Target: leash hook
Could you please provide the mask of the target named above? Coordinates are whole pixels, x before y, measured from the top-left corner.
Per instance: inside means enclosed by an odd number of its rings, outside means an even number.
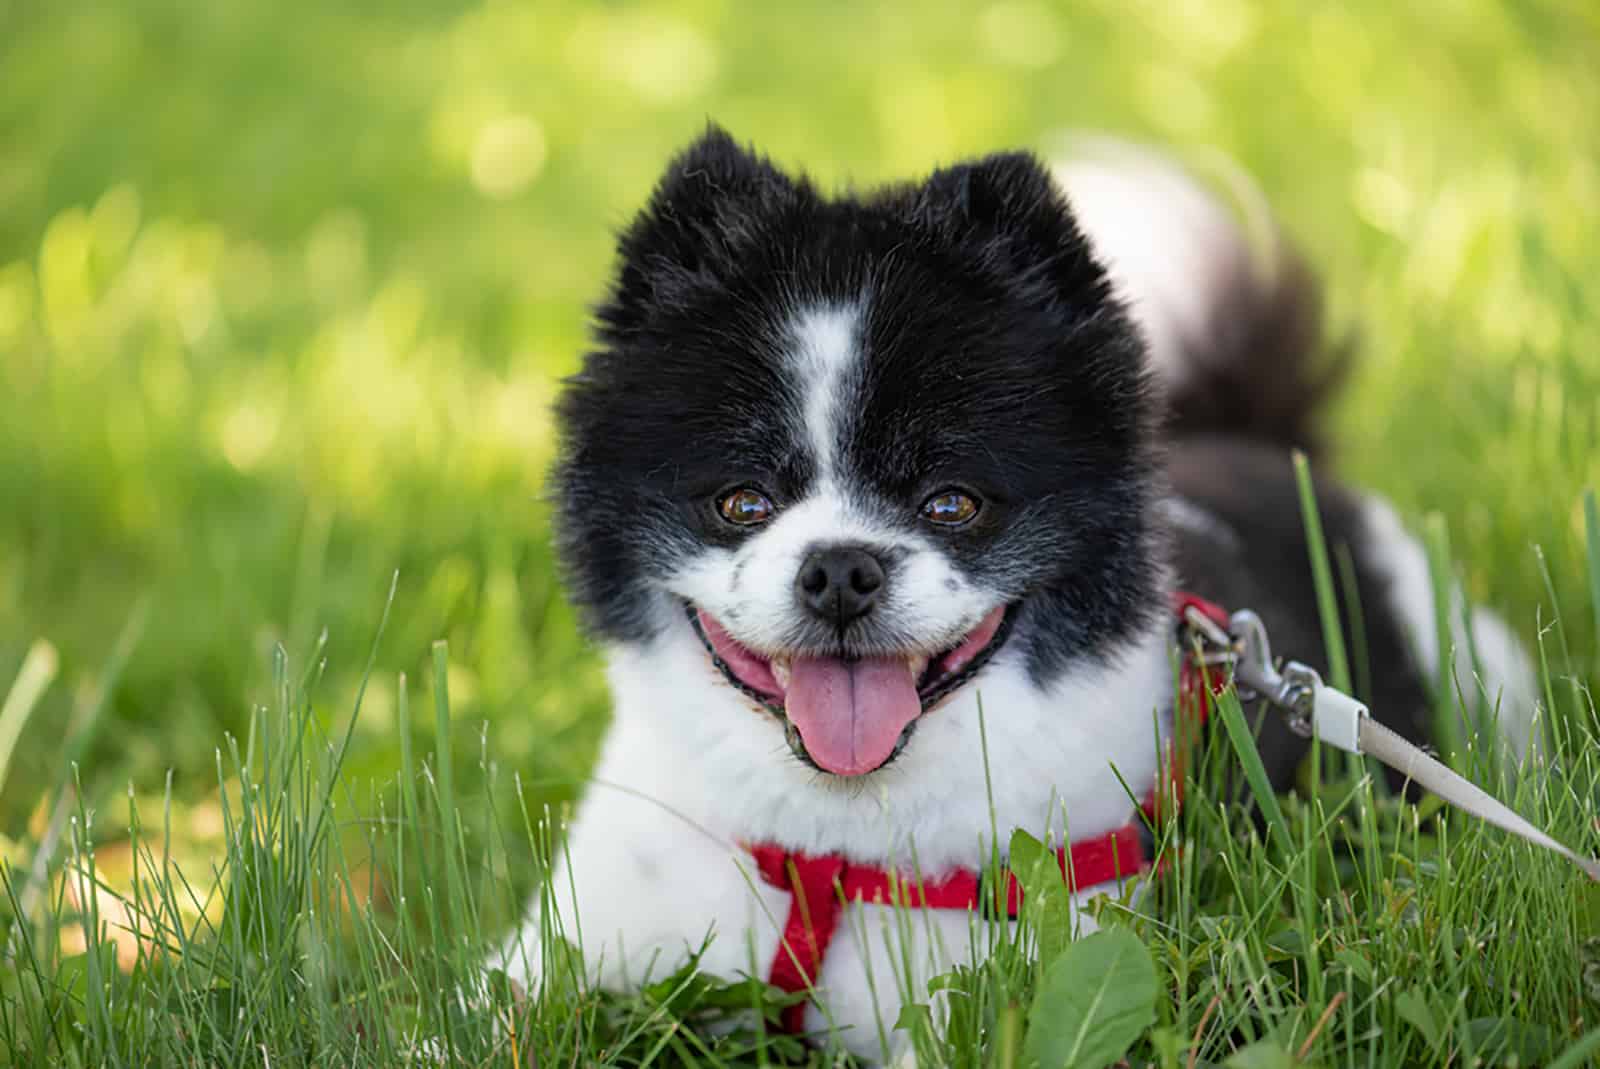
[[[1313,721],[1315,697],[1324,682],[1315,670],[1299,662],[1286,662],[1281,670],[1275,665],[1269,637],[1264,623],[1255,611],[1244,609],[1231,614],[1229,628],[1235,655],[1233,665],[1237,691],[1241,701],[1262,700],[1287,713],[1290,727],[1305,738],[1314,734]]]
[[[1245,609],[1231,614],[1226,636],[1215,622],[1192,610],[1184,614],[1189,627],[1199,637],[1205,663],[1231,665],[1236,693],[1241,701],[1261,700],[1285,712],[1287,725],[1302,737],[1315,737],[1345,752],[1373,757],[1468,813],[1571,860],[1592,878],[1600,882],[1600,862],[1583,856],[1554,839],[1491,795],[1372,718],[1364,703],[1326,684],[1312,667],[1292,660],[1276,667],[1265,624],[1255,612]]]

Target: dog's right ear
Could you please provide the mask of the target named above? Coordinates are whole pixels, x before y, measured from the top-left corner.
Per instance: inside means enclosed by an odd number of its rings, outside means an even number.
[[[624,325],[656,306],[669,303],[684,287],[715,280],[722,268],[731,267],[740,248],[757,239],[766,221],[780,214],[810,187],[804,180],[791,179],[763,157],[737,143],[725,130],[713,124],[669,164],[645,207],[623,232],[619,244],[620,263],[616,287],[604,318],[614,325]]]
[[[752,149],[740,145],[725,129],[710,123],[704,133],[687,147],[667,166],[640,221],[660,230],[687,230],[703,228],[766,203],[782,203],[795,193],[796,183]]]

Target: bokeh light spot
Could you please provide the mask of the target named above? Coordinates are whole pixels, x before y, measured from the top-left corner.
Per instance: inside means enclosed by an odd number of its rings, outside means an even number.
[[[34,302],[34,285],[31,271],[22,263],[15,263],[0,269],[0,342],[5,342],[21,334],[24,327],[31,321]]]
[[[574,70],[604,71],[643,98],[662,103],[673,103],[689,99],[705,91],[718,75],[718,56],[706,35],[685,22],[655,14],[612,12],[592,12],[580,21],[569,42],[569,54]]]
[[[1356,176],[1353,189],[1353,203],[1358,213],[1375,227],[1397,235],[1403,234],[1411,215],[1414,197],[1400,177],[1388,171],[1369,167]]]
[[[333,300],[350,295],[364,284],[367,270],[366,228],[360,217],[351,212],[341,211],[326,216],[314,227],[307,242],[305,258],[307,276],[314,293],[325,300]]]
[[[481,192],[491,197],[504,199],[520,193],[534,180],[542,169],[546,158],[546,145],[542,128],[534,119],[525,115],[506,115],[490,120],[480,128],[473,145],[470,167],[473,184]]]
[[[1054,13],[1042,4],[1008,1],[992,5],[984,11],[979,20],[980,39],[987,54],[997,62],[1027,68],[1043,68],[1051,64],[1060,54],[1060,32]]]
[[[221,447],[225,458],[236,470],[247,471],[255,467],[267,453],[276,437],[277,422],[273,415],[261,405],[247,402],[237,406],[226,416],[221,429]]]

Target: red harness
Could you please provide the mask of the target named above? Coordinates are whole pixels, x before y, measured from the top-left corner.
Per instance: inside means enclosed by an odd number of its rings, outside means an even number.
[[[977,908],[984,898],[980,872],[961,868],[936,881],[918,880],[878,868],[853,863],[838,855],[815,856],[769,844],[748,845],[762,880],[790,893],[790,904],[779,945],[769,970],[768,983],[788,993],[808,991],[817,977],[846,902],[904,905],[911,908],[966,910]],[[1076,841],[1056,851],[1068,889],[1072,892],[1148,871],[1153,858],[1144,820],[1137,816],[1127,824],[1094,838]],[[1180,720],[1204,721],[1212,688],[1223,680],[1209,678],[1187,650],[1182,652],[1179,685]],[[1175,594],[1172,607],[1181,627],[1192,608],[1226,629],[1229,617],[1220,607],[1189,594]],[[784,1010],[784,1030],[796,1034],[804,1032],[805,1003],[799,1002]],[[1168,754],[1169,787],[1176,802],[1181,802],[1182,771],[1177,759],[1181,747]],[[1009,876],[1005,902],[1008,917],[1016,917],[1023,893],[1014,876]],[[1154,787],[1142,807],[1145,815],[1154,818],[1161,797]]]

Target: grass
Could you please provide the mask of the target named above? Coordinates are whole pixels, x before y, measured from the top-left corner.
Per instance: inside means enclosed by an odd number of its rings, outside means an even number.
[[[547,864],[555,849],[548,812],[536,813],[513,776],[514,810],[495,810],[497,768],[481,751],[482,796],[459,797],[452,780],[448,646],[434,645],[431,685],[439,748],[418,762],[407,678],[397,678],[398,805],[357,797],[344,768],[381,637],[341,730],[328,734],[314,709],[320,666],[294,679],[281,646],[272,658],[273,705],[256,709],[243,740],[228,738],[216,758],[225,848],[207,877],[193,881],[173,855],[170,798],[152,827],[132,805],[126,829],[133,865],[126,889],[108,885],[96,861],[97,817],[74,774],[58,879],[0,868],[0,930],[13,970],[0,978],[0,1049],[12,1065],[216,1065],[835,1064],[827,1039],[811,1051],[760,1024],[776,1022],[783,998],[756,980],[701,976],[688,966],[628,997],[590,989],[566,946],[580,934],[545,930],[541,950],[546,983],[530,998],[481,968],[493,907],[516,908],[501,865],[507,851],[528,850]],[[1329,769],[1313,796],[1275,798],[1265,786],[1246,713],[1229,693],[1218,711],[1227,729],[1204,747],[1181,810],[1155,830],[1171,870],[1142,897],[1098,902],[1099,935],[1071,942],[1053,867],[1025,864],[1040,848],[1019,830],[1008,853],[1031,903],[1016,928],[975,919],[989,951],[936,982],[950,1015],[939,1033],[925,992],[899,1020],[924,1065],[1104,1065],[1121,1056],[1157,1066],[1577,1064],[1599,1044],[1600,888],[1564,862],[1427,801],[1417,807]],[[1454,762],[1566,840],[1593,848],[1600,775],[1593,703],[1573,707],[1559,698],[1547,722],[1550,759],[1525,767],[1513,785],[1484,754],[1457,753]],[[483,806],[496,833],[467,849],[462,814]],[[1244,797],[1232,787],[1239,764],[1256,772]],[[370,812],[351,836],[336,833],[350,813]],[[69,930],[82,932],[83,950],[67,953]]]
[[[1550,728],[1569,732],[1562,778],[1518,784],[1524,807],[1592,846],[1589,690],[1600,671],[1600,573],[1582,490],[1600,481],[1600,255],[1587,238],[1600,222],[1599,21],[1586,3],[1391,5],[1029,3],[811,6],[383,3],[145,0],[129,5],[0,3],[0,524],[0,856],[28,924],[1,906],[9,945],[34,955],[0,980],[12,1057],[326,1064],[398,1052],[412,1034],[451,1036],[487,1061],[493,1040],[481,1015],[418,1002],[463,973],[465,950],[437,951],[433,924],[469,939],[501,932],[541,874],[539,815],[576,797],[604,727],[605,692],[553,578],[541,491],[553,386],[581,352],[584,309],[604,278],[611,229],[640,201],[665,156],[711,116],[830,183],[905,175],[967,151],[1052,141],[1063,128],[1109,129],[1233,157],[1251,174],[1328,275],[1336,326],[1359,331],[1365,360],[1337,413],[1340,468],[1432,526],[1435,561],[1542,647]],[[1259,1039],[1297,1050],[1352,970],[1351,986],[1309,1056],[1350,1065],[1373,1028],[1415,1062],[1485,1048],[1484,1020],[1527,1020],[1562,1043],[1593,1027],[1592,899],[1563,871],[1497,836],[1359,794],[1345,805],[1362,819],[1320,831],[1351,787],[1331,766],[1312,802],[1285,800],[1282,842],[1255,842],[1237,811],[1192,806],[1185,835],[1230,859],[1221,872],[1180,871],[1166,927],[1132,919],[1168,991],[1146,1055],[1190,1040],[1215,994],[1198,1059]],[[684,981],[649,1001],[564,992],[581,1017],[531,1015],[549,1050],[679,1058],[684,1003],[759,997]],[[984,967],[975,1018],[1007,1023],[1019,1059],[1039,963],[1021,954]],[[449,697],[404,726],[402,675]],[[293,960],[265,960],[260,939],[293,936]],[[89,949],[98,908],[120,956]],[[1382,671],[1381,659],[1350,649],[1352,675]],[[154,943],[117,934],[141,915]]]

